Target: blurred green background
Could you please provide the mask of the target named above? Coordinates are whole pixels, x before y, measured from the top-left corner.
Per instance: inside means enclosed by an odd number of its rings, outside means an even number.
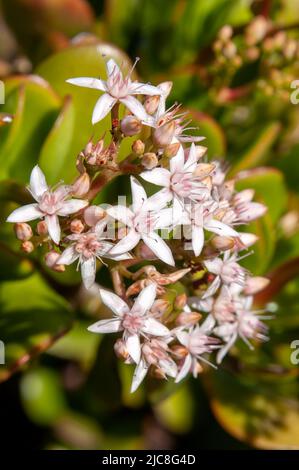
[[[0,365],[0,419],[7,431],[2,435],[2,448],[40,449],[186,449],[299,448],[299,365],[291,363],[291,342],[299,338],[299,108],[295,79],[299,80],[299,0],[0,0],[0,78],[5,82],[6,100],[0,107],[0,338],[6,345],[6,365]],[[255,188],[257,200],[269,205],[268,214],[245,229],[260,236],[253,255],[246,259],[246,265],[254,274],[269,275],[272,284],[256,298],[256,305],[265,305],[276,314],[270,325],[270,342],[250,351],[241,343],[216,373],[210,370],[198,380],[190,379],[179,386],[150,379],[137,393],[129,395],[132,369],[119,363],[114,356],[111,339],[88,333],[86,327],[103,313],[97,297],[82,290],[78,273],[70,268],[63,275],[49,271],[38,254],[27,255],[21,252],[10,225],[3,222],[17,204],[26,201],[25,185],[33,165],[38,162],[51,184],[62,178],[68,182],[75,176],[75,159],[90,137],[99,138],[108,125],[106,118],[92,129],[90,118],[95,96],[94,90],[79,90],[66,84],[65,79],[74,76],[105,76],[103,53],[126,65],[137,56],[141,57],[137,72],[145,80],[155,84],[165,80],[175,82],[168,106],[177,101],[189,109],[194,124],[205,137],[209,157],[227,161],[231,177],[239,171],[245,172],[239,188]],[[97,282],[107,285],[107,271],[103,266],[97,275]],[[102,200],[118,196],[113,185],[101,196]]]

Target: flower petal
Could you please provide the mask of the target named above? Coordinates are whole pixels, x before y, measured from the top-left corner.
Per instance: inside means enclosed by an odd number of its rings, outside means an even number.
[[[158,321],[151,317],[148,317],[145,321],[142,330],[144,333],[149,334],[155,336],[166,336],[170,335],[170,332],[168,328]]]
[[[76,78],[71,78],[66,80],[66,82],[77,86],[95,89],[102,91],[107,91],[107,88],[105,83],[103,80],[91,77],[80,77]]]
[[[71,200],[64,201],[62,206],[58,212],[57,213],[58,215],[63,216],[68,216],[68,215],[79,211],[88,205],[88,201],[77,199],[69,199]]]
[[[131,387],[131,393],[134,393],[140,385],[144,379],[148,371],[148,367],[149,368],[145,361],[142,359],[141,359],[134,372],[133,379]]]
[[[94,108],[92,118],[92,124],[95,124],[104,118],[111,110],[114,105],[117,101],[117,100],[107,93],[104,93],[98,100]]]
[[[146,181],[156,185],[161,186],[169,187],[170,183],[170,178],[171,174],[167,169],[163,168],[154,168],[153,170],[147,171],[142,172],[140,175]]]
[[[206,260],[205,259],[204,264],[208,271],[214,274],[219,275],[222,269],[223,265],[223,261],[219,258],[215,258],[213,259]]]
[[[142,233],[142,238],[144,242],[153,252],[156,256],[167,264],[174,266],[175,264],[172,253],[169,247],[166,243],[159,235],[154,232],[150,232],[149,235],[143,234]]]
[[[127,235],[123,238],[110,250],[110,254],[115,255],[123,254],[124,253],[129,251],[135,247],[139,242],[141,237],[140,238],[140,234],[135,231],[136,230],[132,228]]]
[[[215,219],[211,219],[210,221],[204,223],[206,224],[204,225],[206,230],[210,231],[222,236],[234,237],[238,237],[239,236],[238,232],[233,229],[226,224]]]
[[[55,242],[53,243],[59,244],[60,241],[61,231],[58,217],[55,215],[46,215],[45,217],[45,221],[47,225],[48,231],[50,238]]]
[[[23,206],[20,207],[16,209],[8,216],[7,221],[8,222],[26,222],[34,220],[43,216],[42,212],[38,209],[38,204],[33,203],[35,204],[30,204]]]
[[[128,351],[129,354],[136,364],[138,364],[140,360],[141,352],[141,348],[140,344],[139,335],[137,334],[132,334],[127,337],[126,342],[126,347]]]
[[[133,212],[128,208],[122,205],[118,205],[116,206],[111,207],[106,211],[108,215],[109,215],[115,219],[120,221],[125,225],[129,227],[133,226],[132,225],[132,220],[134,216]]]
[[[30,191],[34,198],[37,200],[41,197],[44,192],[48,190],[48,186],[44,174],[38,165],[36,165],[33,169],[30,176],[30,186],[29,184]]]
[[[101,288],[99,291],[103,303],[109,308],[117,315],[121,317],[126,313],[129,312],[129,308],[127,304],[118,296],[112,292]]]
[[[148,285],[148,286],[141,290],[141,291],[136,299],[131,311],[133,312],[137,311],[141,314],[139,315],[144,315],[152,306],[155,300],[157,287],[155,283],[152,283]]]
[[[57,261],[57,264],[69,265],[73,263],[79,256],[79,254],[75,249],[73,244],[65,249]]]
[[[170,159],[170,167],[171,173],[175,173],[177,171],[181,171],[183,170],[185,157],[184,156],[184,150],[182,146],[180,146],[178,151],[176,155]]]
[[[189,150],[188,158],[183,168],[190,172],[192,172],[196,169],[198,158],[198,156],[195,144],[193,142]]]
[[[81,270],[82,280],[84,285],[86,289],[90,289],[94,283],[95,282],[96,270],[96,258],[93,256],[87,259],[86,259],[80,263],[81,265]]]
[[[158,211],[165,207],[172,199],[173,197],[173,193],[167,188],[163,188],[163,189],[159,191],[147,199],[144,208],[145,209],[149,211]]]
[[[143,205],[147,200],[147,196],[145,191],[143,187],[137,179],[132,176],[130,178],[131,186],[132,198],[132,202],[133,212],[136,213],[140,211]]]
[[[202,251],[202,250],[204,243],[204,230],[201,228],[197,226],[192,225],[192,246],[194,253],[196,257],[199,256]]]
[[[217,354],[216,359],[217,364],[220,364],[233,345],[235,342],[237,338],[237,333],[233,334],[227,343],[219,350]]]
[[[189,372],[191,368],[192,362],[192,358],[190,354],[189,353],[186,357],[184,362],[181,368],[178,373],[176,378],[175,383],[177,383],[184,379]]]
[[[202,299],[205,299],[210,296],[214,295],[215,291],[216,292],[220,286],[221,282],[221,280],[220,276],[216,276],[215,278],[206,291],[202,297]]]
[[[122,330],[121,325],[121,320],[113,318],[109,319],[101,320],[93,324],[87,328],[89,332],[100,333],[111,333],[118,332]]]
[[[119,101],[125,105],[139,120],[143,121],[147,119],[147,114],[141,102],[132,96],[127,96],[127,97],[119,99]]]
[[[132,94],[139,94],[151,96],[161,95],[162,94],[162,90],[155,86],[148,84],[137,82],[132,82],[130,85],[129,92],[130,96]]]
[[[109,76],[113,74],[120,74],[122,77],[122,73],[119,67],[116,62],[112,59],[109,59],[106,64],[107,75]]]
[[[172,360],[171,359],[165,360],[167,359],[163,359],[159,361],[159,366],[165,374],[169,376],[174,378],[177,376],[177,372],[178,372],[176,363]]]

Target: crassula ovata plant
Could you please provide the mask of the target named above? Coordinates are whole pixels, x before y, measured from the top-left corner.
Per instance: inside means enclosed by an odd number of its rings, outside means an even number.
[[[16,237],[22,241],[22,249],[29,253],[40,245],[47,245],[46,266],[61,273],[72,263],[77,263],[85,289],[95,288],[97,264],[109,264],[114,291],[98,287],[101,302],[111,311],[110,317],[97,321],[88,328],[91,333],[115,334],[115,353],[124,362],[135,366],[131,391],[135,391],[149,372],[158,378],[172,378],[177,383],[191,373],[196,377],[205,367],[217,367],[239,338],[252,348],[255,341],[267,341],[267,327],[262,321],[270,318],[253,308],[253,296],[267,285],[268,279],[253,276],[238,262],[251,251],[257,236],[239,229],[266,212],[266,206],[253,201],[254,193],[250,188],[237,193],[234,179],[227,179],[227,170],[221,161],[206,161],[206,147],[198,144],[203,138],[188,134],[186,115],[176,104],[167,110],[166,101],[172,86],[172,82],[164,82],[156,86],[137,82],[132,79],[133,68],[126,76],[111,58],[107,63],[107,80],[85,77],[68,79],[69,84],[98,90],[100,95],[93,111],[92,122],[96,123],[111,113],[111,139],[107,146],[103,138],[94,144],[91,140],[77,158],[78,177],[71,186],[58,182],[55,188],[50,188],[41,169],[36,165],[31,172],[29,189],[34,201],[13,211],[6,220],[15,224]],[[130,182],[132,203],[98,206],[93,201],[115,174],[126,175]],[[136,135],[131,153],[119,162],[118,154],[122,140]],[[29,222],[40,219],[33,229]],[[35,230],[39,237],[32,237]]]

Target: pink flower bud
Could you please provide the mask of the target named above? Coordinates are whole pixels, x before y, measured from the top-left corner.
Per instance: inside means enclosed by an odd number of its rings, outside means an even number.
[[[90,187],[90,178],[86,171],[84,173],[80,175],[72,186],[72,194],[77,197],[81,197],[85,195],[89,191]]]
[[[164,153],[163,155],[167,158],[171,158],[175,156],[178,152],[180,147],[180,143],[178,142],[176,143],[170,144],[165,147]]]
[[[239,234],[239,238],[243,247],[247,247],[247,248],[255,244],[258,239],[258,238],[255,234],[249,233],[245,233],[245,232]],[[236,238],[235,242],[238,243],[238,241]]]
[[[54,250],[49,251],[51,252],[46,253],[45,258],[45,262],[46,266],[57,272],[61,272],[65,271],[65,266],[57,264],[56,263],[60,256],[61,255]]]
[[[121,120],[121,129],[122,133],[126,136],[133,136],[141,132],[141,128],[142,130],[142,126],[141,122],[134,116],[130,115],[125,117]]]
[[[246,281],[244,292],[247,295],[253,295],[262,290],[269,284],[270,280],[264,277],[258,276],[254,277],[249,277]]]
[[[135,141],[134,142],[132,145],[132,151],[138,155],[143,155],[144,153],[145,148],[145,144],[139,139]]]
[[[154,144],[159,148],[164,147],[165,147],[170,144],[174,136],[175,132],[176,125],[174,121],[169,121],[154,130],[153,137]]]
[[[235,242],[234,238],[227,237],[223,236],[216,235],[211,241],[212,246],[216,248],[217,250],[224,251],[231,249],[234,247]]]
[[[233,30],[231,26],[229,25],[224,25],[220,30],[218,33],[218,36],[220,40],[225,41],[229,40],[232,36],[233,34]]]
[[[48,229],[47,224],[44,220],[37,222],[36,232],[37,230],[38,235],[47,235],[48,233]]]
[[[104,210],[98,206],[93,205],[84,210],[84,219],[87,225],[91,227],[96,226],[97,222],[104,218],[106,214]]]
[[[176,324],[180,326],[193,325],[195,324],[200,320],[202,316],[200,313],[196,312],[182,312],[176,319]]]
[[[124,341],[120,338],[118,339],[117,339],[114,345],[114,350],[117,357],[124,360],[127,360],[129,356],[129,353],[127,349]]]
[[[159,105],[160,97],[159,95],[156,95],[152,96],[148,96],[145,101],[144,103],[144,107],[146,111],[149,115],[153,115],[157,110]]]
[[[180,345],[174,345],[170,347],[172,348],[171,349],[174,354],[178,359],[182,359],[186,357],[188,355],[188,351],[184,346]]]
[[[24,241],[21,245],[21,247],[22,251],[29,254],[30,253],[34,251],[34,246],[32,242],[30,241]]]
[[[157,299],[151,308],[151,313],[153,313],[153,315],[158,315],[160,316],[164,314],[168,309],[170,307],[170,303],[166,300],[162,299]]]
[[[186,306],[187,302],[187,296],[184,292],[183,294],[178,295],[175,300],[174,305],[176,309],[182,309]]]
[[[29,224],[25,223],[16,223],[14,226],[15,233],[17,238],[22,241],[26,241],[30,239],[33,235],[32,229]]]
[[[70,224],[70,229],[72,233],[76,233],[77,234],[81,233],[84,229],[84,225],[80,219],[74,219]]]
[[[148,170],[150,170],[154,168],[158,165],[159,162],[157,157],[155,153],[151,152],[144,154],[141,160],[141,163],[144,168]]]

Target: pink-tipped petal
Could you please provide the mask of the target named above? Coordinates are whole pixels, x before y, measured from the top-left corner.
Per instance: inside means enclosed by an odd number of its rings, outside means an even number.
[[[149,235],[142,234],[142,238],[144,242],[153,252],[157,257],[167,264],[174,266],[175,264],[173,256],[171,251],[169,247],[166,243],[159,235],[154,232],[150,232]]]
[[[184,150],[182,146],[180,146],[178,151],[176,155],[170,159],[170,167],[171,173],[174,173],[178,171],[182,171],[183,170],[185,157],[184,156]]]
[[[143,205],[147,200],[147,196],[145,191],[143,187],[135,177],[131,176],[130,180],[131,184],[132,200],[133,212],[136,213],[140,211]]]
[[[147,114],[141,102],[132,96],[128,96],[124,98],[121,98],[119,101],[125,105],[140,121],[146,121],[147,117]]]
[[[98,333],[113,333],[118,332],[122,330],[121,325],[121,321],[117,319],[111,318],[113,319],[109,319],[101,320],[93,324],[87,328],[89,332]]]
[[[77,78],[71,78],[65,81],[67,82],[67,83],[78,86],[83,87],[95,89],[106,92],[107,88],[105,83],[103,80],[91,77],[79,77]]]
[[[62,206],[57,213],[61,216],[67,216],[71,214],[75,213],[79,211],[88,205],[88,201],[86,201],[78,199],[69,199],[71,200],[64,201]]]
[[[127,235],[123,238],[111,249],[109,253],[112,255],[117,255],[125,253],[131,250],[132,249],[139,243],[140,239],[140,234],[135,231],[135,229],[131,229]]]
[[[24,206],[23,206],[16,209],[11,213],[7,219],[7,222],[13,222],[11,223],[22,222],[26,222],[34,220],[43,216],[41,212],[38,208],[38,204],[29,204]]]
[[[48,231],[50,238],[55,242],[53,243],[59,244],[60,241],[61,231],[58,218],[56,215],[48,215],[46,216],[45,217],[45,221],[47,225]]]
[[[144,333],[149,334],[155,336],[169,336],[170,332],[168,328],[158,321],[153,318],[149,317],[145,320],[142,330]]]
[[[140,360],[141,353],[141,349],[140,342],[138,334],[132,334],[127,337],[126,342],[126,347],[128,351],[129,354],[135,363],[138,364]]]
[[[163,168],[155,168],[149,171],[145,171],[140,174],[141,177],[146,181],[156,185],[161,186],[169,187],[170,183],[170,178],[171,174],[170,173],[167,169]]]
[[[104,118],[111,110],[114,105],[117,101],[117,100],[107,93],[105,93],[100,97],[95,106],[93,111],[92,120],[92,124],[95,124]]]
[[[131,393],[134,393],[140,385],[144,379],[148,371],[148,367],[146,363],[143,359],[141,359],[134,372],[133,379],[131,387]]]
[[[121,317],[122,316],[126,313],[129,312],[129,308],[127,304],[118,296],[112,292],[102,288],[98,291],[100,291],[100,295],[103,303],[109,308],[117,315]]]
[[[44,192],[48,190],[48,186],[44,174],[38,165],[36,165],[33,169],[31,173],[30,180],[30,186],[29,184],[30,191],[34,198],[37,200],[44,194]]]
[[[71,245],[65,249],[57,261],[57,264],[69,265],[71,264],[78,259],[79,255],[78,251],[77,253],[73,245]]]
[[[151,283],[140,292],[132,308],[132,312],[137,312],[141,315],[144,315],[152,306],[155,300],[157,287],[155,283]]]
[[[176,378],[175,383],[177,383],[184,379],[190,371],[192,363],[192,358],[190,354],[189,353],[186,357],[184,362],[181,368],[178,373]]]
[[[81,270],[82,280],[84,285],[86,289],[90,289],[94,283],[95,282],[96,270],[96,258],[93,256],[81,262]]]

